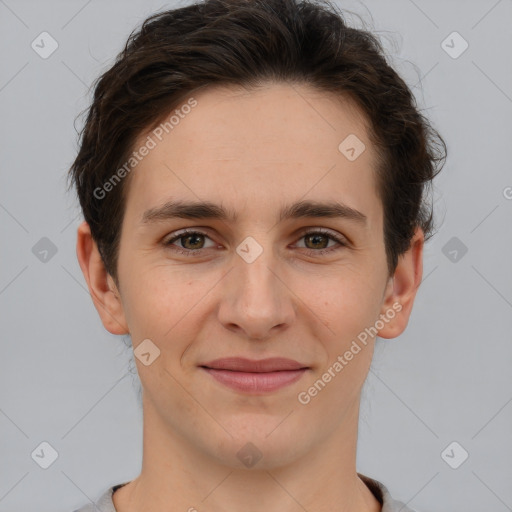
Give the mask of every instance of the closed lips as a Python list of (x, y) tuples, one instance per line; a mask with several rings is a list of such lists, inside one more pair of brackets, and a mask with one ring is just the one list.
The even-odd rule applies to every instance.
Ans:
[(308, 366), (291, 359), (283, 358), (269, 358), (261, 360), (252, 360), (245, 358), (233, 357), (215, 360), (199, 366), (215, 370), (225, 370), (237, 372), (260, 373), (282, 371), (290, 371), (309, 368)]
[(207, 373), (218, 382), (236, 392), (252, 395), (262, 395), (274, 392), (291, 385), (299, 380), (309, 368), (294, 360), (283, 358), (269, 358), (261, 360), (253, 360), (237, 357), (219, 359), (200, 366), (202, 370)]

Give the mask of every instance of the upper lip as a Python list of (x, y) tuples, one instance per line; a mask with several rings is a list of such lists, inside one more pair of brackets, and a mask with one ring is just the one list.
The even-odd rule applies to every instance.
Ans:
[(229, 357), (214, 360), (199, 366), (214, 369), (218, 369), (243, 372), (267, 372), (293, 370), (308, 368), (309, 367), (294, 360), (280, 357), (276, 358), (270, 358), (259, 360), (254, 360), (238, 357)]

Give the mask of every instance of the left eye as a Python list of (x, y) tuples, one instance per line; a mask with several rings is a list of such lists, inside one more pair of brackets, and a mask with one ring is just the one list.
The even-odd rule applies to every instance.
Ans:
[[(210, 239), (206, 233), (195, 231), (183, 231), (164, 242), (164, 245), (179, 253), (189, 255), (200, 253), (204, 249), (215, 247), (216, 244), (212, 241), (212, 244), (208, 247), (204, 247), (204, 239)], [(317, 229), (306, 232), (301, 234), (300, 239), (304, 239), (308, 242), (313, 244), (313, 247), (305, 247), (309, 252), (321, 254), (339, 249), (341, 247), (326, 247), (330, 240), (337, 242), (338, 246), (345, 247), (348, 245), (345, 239), (328, 231)], [(180, 240), (181, 247), (174, 244), (177, 240)]]
[(335, 241), (338, 245), (345, 246), (347, 245), (344, 240), (340, 237), (329, 232), (321, 231), (310, 231), (306, 233), (302, 234), (301, 238), (309, 241), (315, 245), (320, 240), (321, 247), (316, 246), (316, 247), (312, 249), (308, 247), (305, 248), (312, 250), (318, 249), (322, 251), (322, 253), (336, 248), (324, 246), (323, 242)]

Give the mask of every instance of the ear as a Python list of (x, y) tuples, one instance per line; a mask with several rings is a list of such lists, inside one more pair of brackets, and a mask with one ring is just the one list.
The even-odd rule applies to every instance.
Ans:
[(78, 228), (77, 233), (77, 244), (76, 248), (78, 260), (82, 271), (88, 286), (91, 297), (104, 326), (110, 333), (120, 335), (129, 333), (121, 301), (119, 292), (112, 277), (107, 273), (101, 257), (96, 243), (93, 239), (91, 233), (88, 223), (84, 221)]
[(382, 338), (394, 338), (398, 336), (406, 329), (412, 309), (416, 293), (421, 283), (423, 271), (423, 258), (424, 236), (423, 230), (418, 227), (411, 241), (410, 248), (405, 253), (400, 256), (396, 269), (393, 276), (389, 278), (384, 295), (384, 298), (381, 310), (381, 314), (388, 319), (383, 328), (379, 330), (378, 336)]

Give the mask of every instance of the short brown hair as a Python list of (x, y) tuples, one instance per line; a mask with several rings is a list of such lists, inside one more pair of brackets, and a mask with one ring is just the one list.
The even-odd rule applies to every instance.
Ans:
[(137, 136), (155, 126), (193, 90), (211, 85), (234, 85), (256, 87), (268, 81), (308, 84), (319, 90), (351, 98), (367, 117), (370, 138), (378, 153), (377, 185), (384, 212), (384, 236), (389, 274), (393, 274), (400, 255), (408, 249), (416, 226), (422, 227), (427, 240), (433, 231), (433, 204), (427, 200), (427, 188), (442, 167), (446, 156), (446, 144), (418, 109), (413, 95), (407, 85), (387, 62), (380, 42), (371, 32), (347, 26), (341, 12), (327, 0), (207, 0), (156, 14), (146, 19), (138, 31), (132, 33), (113, 66), (96, 81), (93, 101), (88, 110), (86, 122), (81, 134), (78, 154), (69, 171), (70, 185), (75, 184), (84, 217), (90, 227), (108, 273), (117, 281), (117, 259), (128, 180), (123, 180), (110, 190), (105, 200), (96, 193), (130, 157)]

